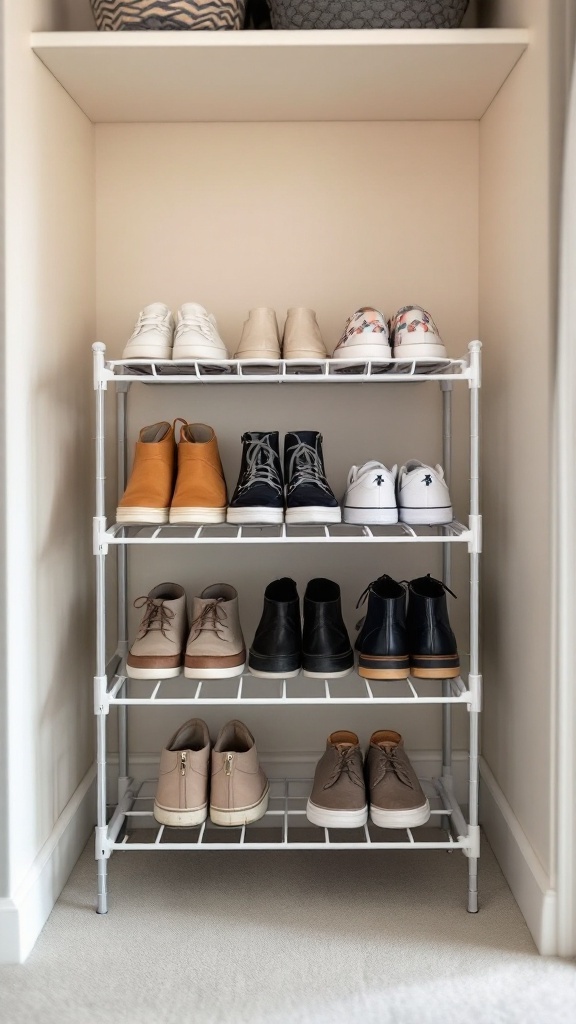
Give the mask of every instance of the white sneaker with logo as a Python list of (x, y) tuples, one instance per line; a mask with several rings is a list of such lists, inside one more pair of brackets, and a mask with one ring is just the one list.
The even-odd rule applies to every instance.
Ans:
[(392, 354), (389, 338), (389, 331), (387, 321), (383, 313), (370, 307), (363, 307), (355, 312), (347, 321), (341, 338), (334, 351), (332, 358), (349, 360), (359, 358), (363, 360), (374, 359), (390, 359)]
[(174, 361), (193, 359), (206, 359), (225, 360), (229, 359), (229, 354), (225, 344), (219, 334), (215, 317), (208, 313), (199, 303), (187, 303), (182, 305), (177, 314), (176, 331), (174, 341), (173, 357)]
[(361, 466), (352, 466), (348, 476), (347, 490), (343, 503), (343, 521), (350, 524), (383, 525), (398, 523), (398, 511), (396, 497), (397, 466), (395, 465), (389, 470), (379, 461), (369, 461)]
[(410, 460), (400, 470), (398, 478), (398, 501), (399, 521), (411, 525), (444, 525), (450, 523), (453, 518), (452, 504), (442, 468), (438, 463), (434, 468), (415, 460)]
[(390, 326), (391, 342), (393, 346), (395, 358), (405, 358), (416, 359), (420, 357), (428, 357), (447, 358), (446, 350), (437, 328), (431, 316), (421, 306), (405, 306), (400, 309), (392, 319)]
[(174, 330), (174, 319), (171, 311), (164, 303), (153, 303), (144, 307), (139, 316), (132, 335), (124, 348), (122, 359), (171, 359), (172, 353)]

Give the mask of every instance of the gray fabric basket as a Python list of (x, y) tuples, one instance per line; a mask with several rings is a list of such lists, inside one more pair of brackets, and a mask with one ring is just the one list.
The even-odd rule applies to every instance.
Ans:
[(121, 30), (238, 30), (243, 28), (246, 0), (90, 0), (98, 30), (116, 31)]
[(273, 29), (358, 29), (397, 28), (454, 28), (460, 25), (470, 0), (268, 0)]

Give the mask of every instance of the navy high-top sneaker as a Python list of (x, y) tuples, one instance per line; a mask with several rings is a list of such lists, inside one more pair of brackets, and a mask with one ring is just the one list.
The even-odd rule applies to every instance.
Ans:
[(279, 452), (279, 432), (253, 432), (246, 432), (242, 437), (243, 446), (241, 467), (237, 485), (227, 511), (227, 522), (235, 524), (282, 524), (284, 516), (284, 503), (282, 470)]
[(286, 483), (286, 524), (341, 523), (341, 509), (328, 483), (325, 475), (322, 450), (322, 436), (316, 431), (296, 431), (286, 433), (284, 451), (284, 475)]

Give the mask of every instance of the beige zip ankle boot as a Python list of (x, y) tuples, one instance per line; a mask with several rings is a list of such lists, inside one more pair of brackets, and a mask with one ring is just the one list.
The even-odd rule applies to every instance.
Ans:
[(189, 827), (200, 824), (207, 818), (210, 757), (210, 737), (206, 723), (200, 719), (191, 719), (179, 728), (161, 754), (159, 776), (154, 806), (154, 817), (161, 824), (176, 827)]
[(212, 753), (210, 808), (210, 817), (213, 824), (226, 826), (243, 825), (256, 821), (266, 813), (269, 796), (269, 783), (259, 764), (254, 738), (246, 726), (238, 720), (233, 720), (222, 727)]
[(327, 352), (320, 331), (315, 312), (309, 308), (298, 307), (288, 309), (286, 322), (284, 328), (282, 349), (283, 359), (327, 359)]

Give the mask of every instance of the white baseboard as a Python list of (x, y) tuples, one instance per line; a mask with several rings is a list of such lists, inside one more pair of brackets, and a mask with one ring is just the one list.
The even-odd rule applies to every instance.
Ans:
[(95, 766), (91, 766), (57, 821), (48, 839), (43, 846), (16, 892), (9, 898), (0, 899), (0, 964), (23, 963), (31, 951), (50, 914), (52, 909), (89, 837), (95, 821), (95, 799), (94, 792)]
[(480, 792), (480, 821), (488, 841), (524, 917), (539, 952), (544, 955), (555, 955), (557, 951), (557, 938), (556, 915), (557, 908), (556, 893), (550, 886), (550, 881), (520, 824), (485, 760), (480, 758), (481, 787)]

